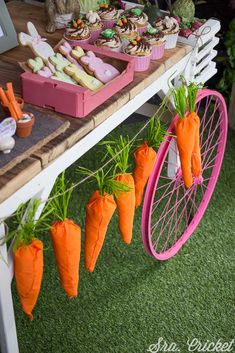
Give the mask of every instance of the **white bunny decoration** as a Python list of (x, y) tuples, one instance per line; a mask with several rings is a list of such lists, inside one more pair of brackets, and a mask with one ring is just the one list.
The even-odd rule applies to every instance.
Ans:
[(11, 152), (15, 145), (15, 141), (13, 137), (11, 137), (15, 134), (16, 128), (16, 123), (14, 119), (12, 118), (6, 118), (8, 119), (4, 119), (2, 123), (0, 125), (0, 151), (1, 151), (6, 154)]
[(28, 34), (27, 34), (23, 32), (19, 33), (19, 41), (21, 45), (30, 47), (35, 55), (42, 58), (42, 59), (47, 65), (48, 61), (48, 58), (54, 55), (55, 55), (55, 53), (52, 47), (47, 43), (46, 44), (46, 39), (41, 37), (38, 32), (33, 23), (28, 21), (27, 26)]

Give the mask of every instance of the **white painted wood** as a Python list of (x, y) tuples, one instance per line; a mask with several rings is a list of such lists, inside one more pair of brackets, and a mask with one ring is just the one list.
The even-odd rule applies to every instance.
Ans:
[[(11, 289), (11, 278), (12, 274), (8, 266), (7, 248), (5, 243), (4, 245), (0, 246), (0, 300), (0, 343), (1, 353), (19, 353), (16, 330), (13, 305)], [(2, 238), (5, 234), (5, 232), (3, 224), (0, 224), (0, 237)]]
[(209, 66), (200, 73), (200, 75), (195, 78), (194, 81), (198, 83), (203, 82), (203, 83), (207, 81), (217, 73), (216, 64), (213, 62), (211, 62)]
[(201, 60), (216, 46), (219, 42), (219, 38), (217, 37), (213, 37), (209, 43), (202, 49), (196, 53), (195, 53), (194, 57), (194, 61), (198, 63)]
[(202, 70), (212, 62), (213, 58), (215, 58), (217, 54), (217, 51), (215, 50), (211, 50), (209, 54), (208, 52), (208, 55), (200, 64), (196, 65), (194, 72), (195, 75), (199, 74)]

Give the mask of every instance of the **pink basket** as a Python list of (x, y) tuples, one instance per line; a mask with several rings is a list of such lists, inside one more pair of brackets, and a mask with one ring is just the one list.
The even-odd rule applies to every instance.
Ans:
[(142, 35), (145, 31), (146, 33), (147, 26), (143, 26), (145, 27), (138, 27), (137, 30), (140, 35)]
[(132, 57), (122, 54), (100, 48), (87, 44), (80, 46), (86, 51), (91, 50), (98, 56), (105, 58), (105, 62), (109, 58), (110, 62), (115, 61), (117, 67), (121, 73), (115, 78), (100, 89), (96, 91), (92, 91), (86, 88), (43, 77), (37, 74), (26, 72), (21, 75), (22, 93), (24, 101), (31, 104), (46, 108), (49, 108), (57, 112), (72, 116), (73, 117), (83, 118), (100, 105), (116, 93), (133, 81), (134, 73), (134, 61)]
[(110, 28), (114, 28), (113, 27), (116, 22), (116, 20), (102, 20), (103, 26), (104, 24), (104, 29)]
[(165, 46), (165, 41), (163, 44), (155, 45), (153, 45), (152, 50), (151, 60), (156, 60), (160, 59), (164, 56)]
[(91, 38), (89, 43), (91, 44), (95, 44), (94, 43), (98, 38), (100, 35), (100, 34), (103, 30), (103, 28), (95, 30), (91, 30)]

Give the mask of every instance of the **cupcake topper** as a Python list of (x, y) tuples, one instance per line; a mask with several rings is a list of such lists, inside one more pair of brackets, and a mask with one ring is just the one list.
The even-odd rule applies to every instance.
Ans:
[(106, 30), (101, 32), (101, 34), (104, 38), (111, 39), (115, 36), (115, 32), (111, 29), (106, 29)]
[(158, 33), (158, 30), (157, 29), (150, 26), (147, 28), (147, 33), (150, 34), (154, 34)]
[(134, 47), (135, 46), (140, 42), (141, 42), (142, 39), (141, 36), (140, 37), (139, 35), (135, 37), (134, 40), (133, 39), (131, 43)]
[(73, 26), (75, 28), (81, 27), (81, 28), (85, 26), (85, 25), (81, 18), (77, 18), (79, 19), (75, 19), (70, 22), (69, 25), (71, 24), (71, 26)]
[(137, 16), (140, 16), (142, 14), (142, 10), (139, 8), (134, 8), (130, 10), (131, 13)]
[(100, 8), (108, 8), (110, 4), (110, 1), (108, 0), (100, 0), (97, 2)]

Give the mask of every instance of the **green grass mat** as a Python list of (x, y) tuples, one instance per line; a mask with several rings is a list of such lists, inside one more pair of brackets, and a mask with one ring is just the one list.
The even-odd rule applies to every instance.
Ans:
[[(81, 259), (79, 297), (74, 300), (68, 300), (60, 286), (49, 235), (42, 237), (48, 249), (45, 253), (45, 265), (43, 282), (38, 302), (34, 311), (35, 321), (29, 322), (21, 310), (13, 284), (14, 301), (19, 343), (21, 353), (145, 353), (150, 345), (157, 342), (161, 336), (169, 343), (176, 342), (182, 353), (187, 352), (187, 340), (197, 337), (201, 342), (222, 340), (227, 341), (232, 340), (234, 333), (234, 291), (235, 205), (235, 133), (230, 132), (223, 168), (214, 195), (207, 211), (197, 230), (178, 255), (167, 262), (157, 262), (146, 254), (141, 241), (141, 209), (136, 212), (133, 243), (126, 247), (121, 241), (117, 227), (117, 215), (112, 219), (96, 269), (93, 274), (86, 273)], [(69, 215), (84, 228), (85, 205), (93, 190), (92, 184), (86, 183), (74, 192)], [(75, 168), (79, 165), (94, 169), (100, 166), (102, 147), (95, 147), (67, 171), (66, 175), (76, 182), (78, 178), (75, 173)], [(112, 135), (127, 134), (131, 137), (143, 123), (136, 124), (132, 123), (119, 126)]]

